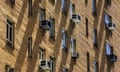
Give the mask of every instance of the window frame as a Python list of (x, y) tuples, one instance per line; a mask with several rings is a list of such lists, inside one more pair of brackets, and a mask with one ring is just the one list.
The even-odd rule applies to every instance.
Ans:
[(14, 42), (14, 22), (10, 21), (12, 20), (7, 19), (6, 28), (6, 39), (7, 45), (8, 45), (13, 48)]

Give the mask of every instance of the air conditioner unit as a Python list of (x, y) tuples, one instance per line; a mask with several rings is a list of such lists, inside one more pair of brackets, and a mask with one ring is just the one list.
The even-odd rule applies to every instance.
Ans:
[(109, 56), (109, 61), (114, 62), (118, 61), (117, 60), (117, 56), (113, 54)]
[(46, 20), (42, 20), (40, 24), (40, 28), (42, 28), (44, 30), (49, 30), (51, 28), (51, 24), (50, 21)]
[(107, 14), (105, 12), (104, 22), (105, 20), (105, 25), (107, 28), (107, 29), (111, 30), (111, 31), (115, 29), (115, 25), (116, 24), (112, 23), (111, 17)]
[(50, 70), (50, 62), (47, 60), (42, 60), (40, 63), (40, 68), (43, 70)]
[(75, 52), (72, 53), (72, 58), (75, 59), (79, 57), (79, 54)]
[(76, 23), (80, 22), (81, 18), (78, 14), (72, 14), (72, 21)]
[(115, 29), (115, 24), (113, 23), (109, 23), (108, 25), (107, 23), (107, 28), (112, 31), (113, 30)]
[(62, 72), (68, 72), (68, 69), (66, 68), (62, 68)]

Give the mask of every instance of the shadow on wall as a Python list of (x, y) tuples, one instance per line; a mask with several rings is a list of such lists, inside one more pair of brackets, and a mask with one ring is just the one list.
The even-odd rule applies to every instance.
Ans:
[(28, 58), (28, 64), (27, 71), (25, 72), (34, 72), (37, 60), (38, 60), (38, 55), (39, 49), (39, 45), (44, 34), (44, 33), (38, 30), (35, 41), (32, 52), (34, 52), (32, 54), (32, 58), (30, 58), (32, 59)]
[(28, 36), (31, 35), (32, 35), (35, 24), (37, 19), (38, 13), (38, 9), (39, 5), (38, 7), (39, 1), (40, 0), (35, 0), (33, 5), (33, 9), (34, 13), (33, 11), (34, 15), (35, 16), (30, 17), (26, 28), (25, 35), (24, 35), (22, 43), (20, 47), (20, 50), (17, 57), (15, 64), (15, 72), (21, 72), (21, 68), (23, 67), (23, 62), (24, 62), (27, 50), (27, 44)]
[(22, 23), (25, 12), (27, 7), (28, 1), (26, 0), (24, 0), (23, 3), (22, 7), (17, 20), (16, 26), (16, 30), (19, 30)]
[(73, 72), (74, 65), (76, 64), (76, 60), (71, 58), (70, 63), (69, 71), (67, 72)]

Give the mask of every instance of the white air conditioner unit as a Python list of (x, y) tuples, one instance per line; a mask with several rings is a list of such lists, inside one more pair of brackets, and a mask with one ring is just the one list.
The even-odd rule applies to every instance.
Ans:
[(111, 31), (115, 29), (115, 25), (116, 24), (112, 23), (111, 17), (107, 14), (105, 12), (104, 22), (105, 20), (105, 25), (107, 28), (107, 29), (111, 30)]
[(115, 24), (113, 23), (109, 23), (108, 25), (107, 23), (107, 28), (112, 31), (113, 30), (115, 29)]
[(51, 24), (50, 21), (46, 20), (42, 20), (40, 24), (40, 28), (42, 28), (44, 30), (49, 30), (51, 28)]
[(80, 15), (76, 14), (72, 14), (72, 21), (76, 23), (80, 22), (81, 18)]
[(72, 53), (72, 58), (75, 59), (79, 57), (79, 54), (75, 52)]
[(40, 68), (43, 70), (50, 70), (50, 62), (47, 60), (42, 60), (40, 63)]

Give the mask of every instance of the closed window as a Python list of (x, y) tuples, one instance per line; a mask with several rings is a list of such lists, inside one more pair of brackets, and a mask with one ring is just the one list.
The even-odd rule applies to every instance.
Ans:
[(64, 29), (62, 29), (62, 49), (66, 51), (67, 47), (67, 42), (66, 33)]
[(32, 58), (32, 37), (28, 37), (28, 54), (29, 58)]
[(28, 0), (28, 15), (31, 16), (32, 16), (32, 0)]
[(71, 3), (70, 4), (70, 14), (71, 18), (72, 16), (75, 12), (75, 5)]
[(86, 37), (88, 37), (88, 18), (84, 19), (86, 20)]
[(40, 8), (39, 15), (39, 21), (45, 20), (45, 9)]
[(54, 64), (55, 66), (54, 62), (55, 64), (54, 60), (55, 61), (53, 57), (50, 57), (50, 65), (51, 69), (50, 72), (55, 72), (54, 69), (55, 71), (54, 67), (55, 69)]
[(75, 51), (76, 44), (76, 40), (73, 38), (71, 38), (71, 45), (70, 43), (71, 48), (71, 52), (74, 53)]
[(14, 29), (13, 22), (7, 19), (7, 23), (6, 30), (7, 28), (6, 32), (7, 34), (6, 35), (7, 45), (10, 45), (8, 46), (13, 47), (13, 39), (14, 33), (13, 29), (14, 31), (13, 27)]
[(50, 28), (50, 38), (54, 39), (55, 33), (55, 19), (54, 18), (50, 18), (51, 27)]
[(94, 72), (98, 72), (98, 62), (96, 61), (94, 61)]
[(40, 61), (44, 60), (45, 52), (45, 50), (40, 47), (39, 50), (39, 59)]
[(93, 41), (94, 47), (98, 48), (97, 47), (97, 29), (94, 29), (93, 32)]
[(65, 13), (66, 13), (66, 12), (67, 8), (66, 10), (67, 6), (67, 0), (61, 0), (61, 4), (62, 12)]

